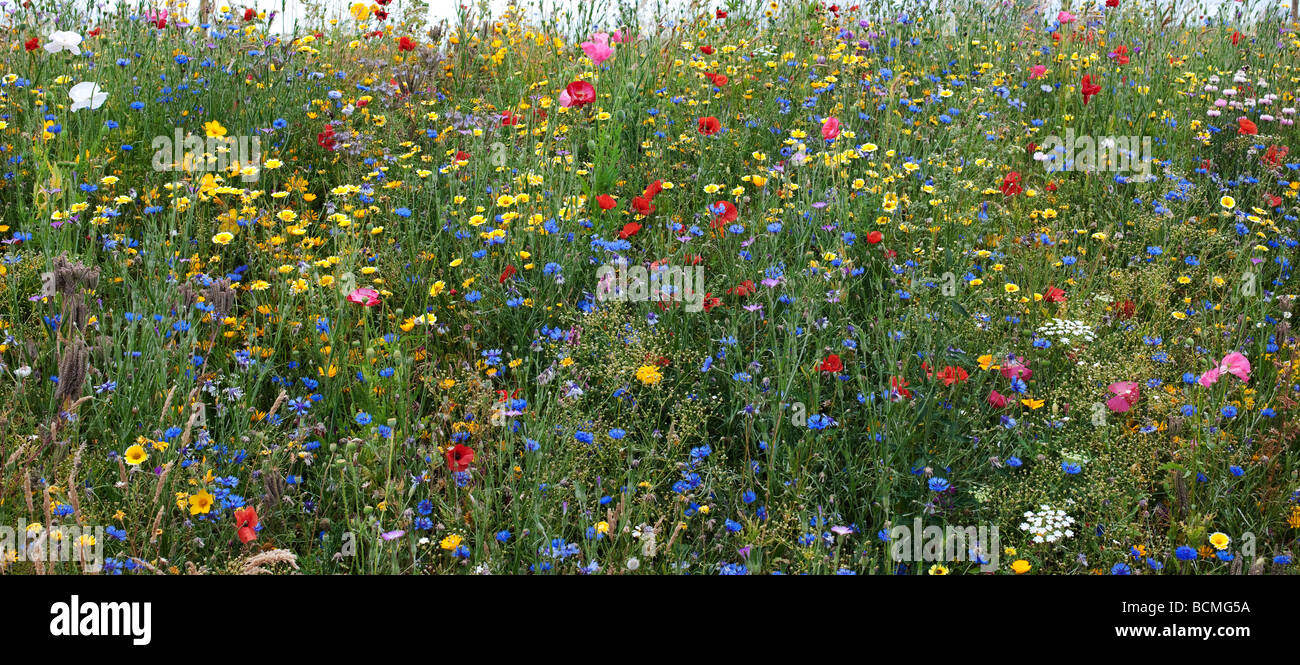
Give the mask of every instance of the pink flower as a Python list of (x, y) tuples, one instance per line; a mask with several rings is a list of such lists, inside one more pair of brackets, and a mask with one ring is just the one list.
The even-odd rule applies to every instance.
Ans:
[(626, 43), (630, 40), (629, 36), (624, 35), (621, 30), (616, 30), (610, 37), (610, 41), (614, 43)]
[(566, 89), (559, 94), (557, 101), (561, 107), (568, 107), (572, 106), (572, 100)]
[(160, 30), (166, 28), (169, 11), (164, 9), (160, 11), (151, 8), (144, 14), (147, 21), (153, 24)]
[(592, 60), (594, 64), (598, 67), (614, 54), (614, 49), (609, 46), (609, 35), (606, 33), (597, 33), (592, 36), (592, 41), (582, 42), (580, 45), (585, 54)]
[(1009, 356), (1000, 369), (1003, 376), (1008, 379), (1017, 378), (1028, 381), (1032, 376), (1033, 372), (1024, 363), (1024, 357)]
[(1140, 395), (1139, 383), (1128, 381), (1111, 383), (1107, 388), (1116, 395), (1105, 403), (1112, 411), (1121, 413), (1126, 412), (1136, 404)]
[(380, 304), (379, 293), (374, 289), (366, 287), (359, 287), (352, 291), (346, 298), (349, 302), (367, 307), (371, 307)]
[(834, 117), (828, 117), (821, 128), (821, 133), (824, 139), (828, 140), (832, 140), (838, 137), (840, 133), (840, 121)]
[(1222, 374), (1227, 373), (1236, 376), (1243, 381), (1249, 381), (1251, 368), (1248, 358), (1239, 352), (1233, 352), (1226, 355), (1218, 366), (1207, 371), (1200, 377), (1199, 382), (1203, 387), (1208, 387), (1216, 382)]
[(1041, 78), (1045, 76), (1047, 69), (1045, 65), (1033, 65), (1030, 69), (1030, 80)]
[(1072, 22), (1077, 18), (1072, 14), (1065, 11), (1061, 11), (1058, 13), (1057, 20), (1062, 24), (1067, 24)]
[(1003, 395), (994, 390), (993, 389), (987, 398), (989, 405), (995, 408), (1005, 408), (1009, 403), (1008, 399)]

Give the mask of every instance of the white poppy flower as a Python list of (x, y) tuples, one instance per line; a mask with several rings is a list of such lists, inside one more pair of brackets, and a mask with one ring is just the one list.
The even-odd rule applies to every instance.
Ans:
[(75, 55), (80, 55), (81, 51), (79, 45), (83, 39), (79, 34), (69, 31), (55, 31), (50, 35), (49, 40), (44, 46), (45, 50), (51, 53), (58, 53), (65, 50), (70, 52)]
[(94, 110), (103, 105), (108, 95), (100, 89), (97, 83), (91, 82), (81, 82), (69, 89), (69, 95), (73, 102), (71, 108), (73, 112), (87, 108)]

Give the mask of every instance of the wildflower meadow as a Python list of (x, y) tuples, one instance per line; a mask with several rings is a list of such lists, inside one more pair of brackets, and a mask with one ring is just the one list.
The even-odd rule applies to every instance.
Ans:
[(1025, 1), (873, 2), (580, 3), (571, 8), (458, 6), (455, 20), (432, 22), (424, 1), (308, 2), (307, 18), (273, 29), (276, 11), (234, 3), (0, 1), (0, 574), (458, 574), (1293, 575), (1300, 531), (1300, 370), (1294, 329), (1300, 181), (1300, 29), (1289, 3), (1155, 4), (1133, 0), (1075, 0), (1057, 8)]

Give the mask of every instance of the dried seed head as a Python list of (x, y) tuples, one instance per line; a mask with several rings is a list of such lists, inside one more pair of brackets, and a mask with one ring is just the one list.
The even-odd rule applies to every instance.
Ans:
[(55, 396), (60, 405), (65, 400), (77, 398), (80, 394), (88, 373), (88, 363), (89, 349), (81, 337), (77, 335), (65, 348), (59, 362), (59, 381)]
[(233, 311), (236, 296), (236, 292), (232, 286), (230, 279), (223, 278), (214, 281), (203, 293), (205, 301), (213, 308), (212, 312), (214, 320), (223, 318)]

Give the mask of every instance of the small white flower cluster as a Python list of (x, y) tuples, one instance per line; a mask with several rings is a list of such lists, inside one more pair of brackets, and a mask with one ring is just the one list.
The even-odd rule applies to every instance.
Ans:
[(1074, 518), (1066, 514), (1064, 510), (1054, 509), (1047, 505), (1041, 505), (1038, 512), (1026, 511), (1023, 516), (1026, 520), (1019, 525), (1020, 529), (1033, 535), (1033, 543), (1052, 543), (1073, 537), (1074, 533), (1071, 527), (1075, 522)]
[(1070, 345), (1072, 340), (1082, 340), (1086, 342), (1093, 342), (1096, 338), (1092, 327), (1080, 321), (1056, 319), (1052, 319), (1052, 321), (1041, 326), (1037, 331), (1040, 335), (1051, 338), (1056, 338), (1061, 344)]
[[(641, 541), (642, 549), (642, 555), (648, 560), (653, 559), (657, 553), (656, 533), (654, 528), (643, 523), (637, 526), (632, 533), (633, 538)], [(640, 563), (637, 560), (635, 565), (639, 567)], [(628, 565), (631, 566), (631, 560)], [(628, 568), (633, 570), (636, 568)]]

